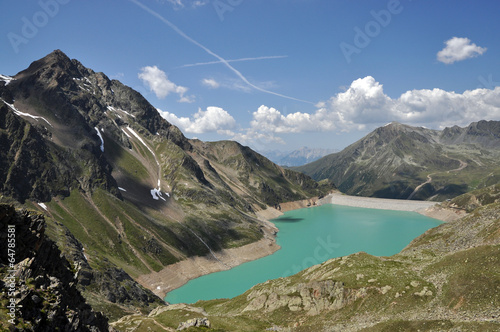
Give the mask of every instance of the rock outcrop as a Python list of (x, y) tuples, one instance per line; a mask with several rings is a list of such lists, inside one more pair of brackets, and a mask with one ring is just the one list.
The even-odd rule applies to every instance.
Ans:
[(206, 318), (194, 318), (182, 323), (181, 322), (177, 330), (180, 331), (193, 327), (200, 327), (211, 328), (211, 324), (209, 320)]
[[(23, 210), (18, 212), (10, 205), (0, 204), (0, 241), (2, 245), (2, 250), (0, 254), (0, 265), (2, 273), (2, 302), (6, 300), (15, 303), (15, 310), (1, 315), (10, 319), (1, 321), (3, 329), (16, 329), (26, 331), (53, 331), (58, 329), (64, 331), (108, 331), (108, 324), (107, 319), (103, 314), (96, 312), (88, 305), (76, 286), (77, 280), (76, 269), (62, 255), (56, 244), (45, 236), (45, 221), (43, 216)], [(6, 246), (8, 242), (7, 238), (16, 240), (9, 242), (15, 253), (14, 260), (10, 259)], [(16, 234), (12, 238), (7, 234)], [(4, 311), (5, 307), (1, 306), (0, 310)]]
[(268, 288), (252, 290), (247, 296), (248, 305), (242, 312), (261, 310), (265, 312), (271, 312), (280, 308), (285, 307), (292, 311), (303, 311), (310, 315), (317, 315), (326, 310), (337, 310), (361, 296), (363, 292), (352, 292), (345, 288), (343, 282), (336, 282), (332, 280), (326, 280), (322, 281), (314, 281), (307, 283), (303, 283), (286, 285), (286, 282), (280, 285)]

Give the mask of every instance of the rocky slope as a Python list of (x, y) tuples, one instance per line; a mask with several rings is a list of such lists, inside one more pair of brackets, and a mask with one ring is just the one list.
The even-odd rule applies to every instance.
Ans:
[(500, 186), (496, 185), (470, 193), (443, 204), (442, 208), (469, 210), (469, 214), (462, 218), (431, 229), (416, 239), (399, 254), (389, 257), (375, 257), (362, 252), (330, 260), (305, 270), (293, 276), (270, 281), (257, 285), (240, 296), (234, 298), (201, 302), (191, 305), (175, 305), (158, 307), (148, 316), (127, 316), (112, 325), (119, 330), (138, 331), (149, 329), (153, 331), (172, 330), (189, 321), (209, 321), (212, 329), (216, 331), (499, 331), (500, 324)]
[(369, 196), (387, 198), (431, 200), (442, 201), (472, 190), (497, 183), (500, 179), (500, 121), (481, 121), (462, 128), (457, 126), (440, 131), (408, 126), (394, 122), (379, 128), (340, 152), (322, 158), (312, 163), (294, 169), (305, 173), (317, 180), (328, 179), (334, 182), (342, 192), (352, 195)]
[(303, 174), (283, 169), (250, 149), (234, 142), (204, 142), (186, 139), (178, 128), (165, 121), (154, 107), (137, 92), (102, 73), (96, 73), (58, 50), (37, 61), (13, 77), (0, 76), (0, 201), (21, 205), (47, 214), (47, 234), (54, 239), (71, 264), (78, 264), (81, 268), (78, 287), (93, 306), (104, 311), (112, 318), (140, 309), (147, 311), (162, 301), (135, 282), (138, 276), (159, 271), (166, 266), (193, 256), (203, 256), (227, 248), (240, 247), (259, 240), (273, 231), (255, 213), (260, 210), (284, 202), (322, 195), (334, 187), (326, 181), (321, 185)]
[[(55, 243), (45, 236), (46, 224), (43, 216), (38, 214), (26, 211), (16, 211), (12, 205), (0, 204), (0, 238), (2, 245), (2, 249), (0, 253), (0, 287), (2, 291), (0, 298), (2, 305), (0, 309), (0, 330), (13, 330), (14, 327), (22, 331), (53, 331), (57, 328), (66, 331), (108, 331), (108, 321), (102, 314), (92, 310), (76, 287), (77, 279), (81, 269), (77, 266), (71, 265), (62, 255)], [(13, 310), (9, 309), (7, 305), (11, 305)]]

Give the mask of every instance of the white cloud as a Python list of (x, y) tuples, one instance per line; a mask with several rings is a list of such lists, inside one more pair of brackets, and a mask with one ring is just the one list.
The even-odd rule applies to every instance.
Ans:
[(202, 84), (212, 89), (216, 89), (220, 87), (220, 83), (219, 83), (214, 79), (208, 78), (206, 78), (202, 80)]
[(437, 128), (456, 125), (465, 126), (472, 122), (484, 119), (500, 119), (500, 86), (493, 89), (479, 89), (467, 91), (461, 94), (437, 89), (412, 90), (406, 92), (396, 99), (392, 99), (384, 93), (383, 86), (372, 77), (368, 76), (364, 78), (355, 80), (345, 92), (339, 93), (328, 100), (317, 104), (317, 109), (312, 113), (300, 112), (284, 115), (279, 110), (263, 105), (254, 113), (250, 131), (245, 135), (247, 140), (259, 133), (277, 134), (328, 131), (345, 131), (371, 129), (391, 121), (398, 121), (402, 123)]
[(295, 133), (313, 131), (323, 131), (333, 129), (333, 123), (327, 119), (325, 119), (323, 112), (319, 111), (313, 114), (298, 112), (286, 115), (282, 115), (279, 110), (262, 105), (253, 114), (253, 119), (251, 122), (251, 128), (256, 130), (277, 133)]
[(271, 143), (286, 144), (283, 139), (274, 135), (273, 133), (263, 132), (250, 128), (243, 131), (239, 133), (233, 133), (231, 139), (237, 141), (242, 144), (247, 144), (256, 143), (260, 145), (264, 145)]
[(432, 128), (442, 128), (456, 125), (465, 126), (477, 120), (500, 120), (500, 85), (492, 89), (480, 88), (459, 93), (446, 91), (441, 89), (427, 89), (407, 91), (397, 98), (392, 98), (384, 93), (383, 85), (370, 76), (353, 81), (347, 89), (318, 104), (311, 112), (298, 112), (286, 114), (275, 108), (263, 105), (253, 112), (250, 126), (243, 128), (237, 126), (235, 119), (226, 111), (218, 107), (209, 107), (204, 111), (200, 110), (191, 117), (180, 117), (168, 112), (160, 112), (164, 118), (188, 133), (200, 134), (214, 132), (245, 144), (259, 144), (264, 146), (270, 143), (284, 143), (281, 134), (296, 134), (308, 132), (346, 132), (358, 130), (372, 130), (389, 122), (396, 121), (411, 125)]
[(149, 89), (155, 93), (158, 98), (162, 99), (172, 93), (178, 94), (180, 98), (178, 101), (181, 102), (187, 102), (189, 103), (194, 101), (194, 96), (184, 96), (188, 90), (188, 88), (181, 86), (177, 85), (168, 79), (168, 77), (165, 72), (161, 70), (156, 66), (147, 66), (142, 68), (138, 76), (149, 88)]
[(177, 126), (182, 130), (188, 133), (203, 134), (201, 133), (217, 132), (221, 134), (231, 135), (230, 130), (236, 128), (236, 121), (228, 112), (221, 108), (217, 107), (207, 107), (206, 112), (199, 109), (197, 113), (194, 114), (192, 118), (184, 117), (178, 117), (174, 114), (169, 112), (158, 110), (165, 119), (171, 123)]
[(464, 60), (481, 55), (486, 52), (487, 48), (480, 47), (473, 43), (472, 43), (470, 39), (466, 38), (453, 37), (445, 42), (446, 47), (437, 53), (437, 60), (446, 64), (451, 64), (455, 62)]

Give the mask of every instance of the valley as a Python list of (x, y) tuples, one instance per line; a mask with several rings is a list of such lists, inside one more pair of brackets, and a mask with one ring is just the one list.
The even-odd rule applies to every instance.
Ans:
[[(500, 304), (497, 291), (500, 284), (497, 260), (499, 244), (500, 121), (484, 121), (438, 130), (410, 126), (394, 122), (379, 128), (343, 150), (291, 169), (280, 166), (248, 147), (232, 140), (206, 141), (186, 137), (180, 129), (168, 121), (138, 91), (91, 69), (57, 49), (13, 76), (0, 75), (0, 234), (5, 241), (8, 225), (14, 223), (19, 230), (20, 254), (15, 264), (19, 286), (14, 297), (20, 305), (16, 326), (20, 330), (51, 330), (54, 326), (69, 330), (169, 331), (188, 324), (190, 319), (220, 331), (292, 330), (377, 331), (412, 328), (430, 330), (434, 328), (497, 331)], [(384, 209), (419, 212), (448, 222), (421, 234), (399, 253), (376, 256), (361, 252), (313, 262), (284, 276), (274, 276), (233, 298), (167, 305), (161, 297), (192, 279), (280, 252), (276, 226), (269, 221), (286, 212), (336, 202)], [(305, 150), (289, 156), (291, 162), (309, 160), (327, 152)], [(1, 329), (8, 329), (6, 306), (0, 309)], [(3, 279), (8, 273), (8, 261), (3, 252), (0, 269)], [(310, 247), (299, 236), (289, 248)], [(10, 301), (3, 291), (1, 303)]]
[[(113, 319), (137, 310), (150, 310), (163, 302), (150, 291), (137, 283), (138, 277), (158, 272), (167, 266), (199, 257), (217, 257), (218, 252), (243, 247), (263, 240), (274, 243), (274, 229), (258, 212), (276, 204), (328, 194), (334, 187), (328, 180), (319, 184), (307, 176), (279, 167), (249, 148), (232, 141), (206, 142), (186, 138), (179, 129), (162, 118), (157, 110), (137, 92), (119, 82), (85, 67), (79, 61), (69, 59), (63, 52), (56, 50), (6, 81), (0, 82), (0, 156), (1, 202), (37, 211), (47, 216), (47, 233), (57, 244), (72, 266), (78, 269), (78, 287), (90, 304)], [(238, 258), (241, 262), (251, 258)], [(260, 255), (269, 253), (265, 249)]]

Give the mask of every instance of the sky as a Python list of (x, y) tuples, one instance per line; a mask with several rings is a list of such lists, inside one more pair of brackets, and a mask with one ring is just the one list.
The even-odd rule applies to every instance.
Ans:
[(437, 129), (455, 125), (464, 126), (479, 120), (500, 120), (500, 1), (427, 0), (72, 0), (3, 0), (0, 5), (0, 74), (13, 75), (28, 67), (30, 63), (57, 49), (78, 60), (85, 66), (118, 80), (143, 94), (165, 119), (179, 127), (187, 137), (213, 141), (231, 139), (258, 150), (293, 150), (301, 147), (341, 149), (359, 139), (374, 129), (391, 121)]

